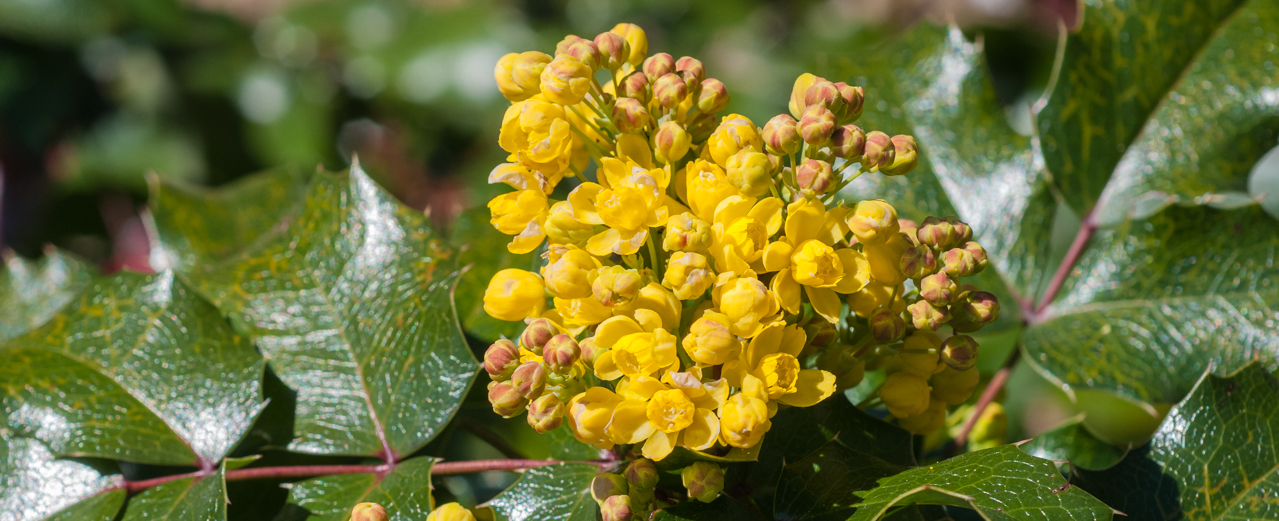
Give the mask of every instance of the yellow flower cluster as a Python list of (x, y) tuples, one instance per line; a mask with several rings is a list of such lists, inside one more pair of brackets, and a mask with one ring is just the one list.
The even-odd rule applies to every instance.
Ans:
[[(494, 168), (489, 180), (514, 189), (491, 200), (492, 226), (513, 238), (507, 249), (516, 253), (540, 251), (545, 262), (539, 273), (510, 268), (496, 273), (484, 294), (485, 310), (496, 319), (529, 323), (519, 339), (496, 341), (486, 354), (490, 402), (503, 417), (527, 412), (528, 422), (541, 433), (566, 423), (578, 440), (604, 449), (633, 444), (646, 459), (661, 460), (678, 447), (695, 452), (757, 446), (780, 407), (807, 407), (859, 382), (868, 361), (894, 373), (880, 394), (885, 404), (913, 431), (931, 405), (929, 379), (971, 368), (977, 344), (961, 334), (950, 351), (934, 332), (949, 322), (956, 331), (971, 331), (994, 319), (993, 296), (955, 282), (983, 268), (986, 256), (962, 222), (929, 218), (921, 227), (899, 219), (888, 202), (867, 199), (849, 207), (839, 196), (840, 189), (863, 174), (904, 175), (917, 165), (917, 147), (912, 137), (865, 130), (856, 125), (864, 102), (864, 89), (804, 73), (795, 83), (788, 114), (777, 115), (761, 128), (743, 115), (717, 116), (729, 103), (729, 91), (694, 58), (648, 53), (644, 30), (628, 23), (590, 40), (570, 35), (558, 44), (554, 56), (534, 51), (504, 56), (495, 69), (497, 84), (512, 104), (505, 115), (499, 140), (510, 161)], [(902, 371), (898, 359), (932, 359)], [(916, 336), (932, 335), (926, 348)], [(904, 386), (899, 375), (917, 375)]]

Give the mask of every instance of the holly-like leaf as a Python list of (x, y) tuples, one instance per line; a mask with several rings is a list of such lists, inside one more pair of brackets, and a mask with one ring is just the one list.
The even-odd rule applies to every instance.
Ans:
[(1075, 467), (1088, 470), (1102, 470), (1113, 466), (1123, 459), (1127, 450), (1109, 444), (1099, 439), (1084, 426), (1081, 418), (1074, 418), (1062, 425), (1041, 434), (1018, 447), (1028, 454), (1041, 458), (1059, 461), (1068, 461)]
[(1146, 449), (1132, 452), (1116, 467), (1100, 472), (1079, 471), (1074, 482), (1135, 519), (1253, 520), (1279, 518), (1279, 506), (1275, 492), (1279, 487), (1279, 397), (1279, 381), (1255, 362), (1224, 378), (1206, 373), (1186, 399), (1173, 409)]
[(247, 338), (236, 334), (215, 308), (169, 272), (147, 275), (124, 272), (98, 280), (42, 327), (0, 345), (6, 364), (0, 364), (0, 389), (7, 429), (43, 441), (55, 454), (99, 457), (162, 464), (201, 466), (217, 462), (240, 440), (262, 408), (260, 388), (264, 363)]
[(576, 463), (561, 463), (527, 470), (513, 485), (487, 503), (497, 513), (499, 521), (517, 521), (551, 519), (566, 521), (595, 521), (598, 508), (590, 494), (590, 484), (599, 471), (596, 465)]
[(489, 210), (483, 206), (463, 211), (452, 226), (449, 234), (452, 244), (460, 250), (458, 261), (459, 267), (470, 266), (459, 282), (455, 297), (463, 328), (469, 334), (486, 342), (491, 342), (503, 337), (515, 339), (523, 330), (524, 323), (498, 320), (488, 315), (483, 308), (483, 295), (492, 276), (502, 269), (517, 268), (537, 273), (543, 261), (536, 252), (525, 254), (512, 254), (506, 248), (512, 237), (499, 233), (489, 222)]
[(879, 520), (896, 507), (913, 504), (948, 505), (974, 509), (985, 519), (996, 521), (1033, 518), (1052, 520), (1093, 520), (1112, 519), (1113, 511), (1102, 502), (1077, 487), (1073, 487), (1063, 479), (1052, 462), (1030, 456), (1010, 444), (996, 448), (966, 454), (925, 466), (920, 466), (880, 480), (879, 485), (860, 495), (862, 499), (849, 521)]
[(257, 240), (250, 248), (219, 263), (204, 265), (188, 276), (242, 329), (252, 335), (276, 374), (298, 394), (292, 451), (322, 454), (374, 455), (389, 459), (414, 452), (437, 434), (454, 414), (480, 366), (464, 340), (452, 302), (455, 253), (433, 234), (424, 215), (400, 204), (382, 190), (356, 165), (346, 174), (316, 174), (298, 211), (279, 232)]
[(72, 256), (51, 247), (39, 261), (29, 261), (12, 254), (4, 254), (4, 270), (0, 272), (0, 341), (19, 336), (44, 323), (62, 307), (75, 298), (92, 280), (92, 270), (89, 266)]
[(906, 467), (889, 463), (873, 455), (851, 449), (837, 441), (829, 443), (803, 459), (787, 463), (778, 486), (774, 513), (777, 520), (843, 521), (852, 514), (854, 506), (860, 502), (858, 494), (875, 486), (878, 480), (905, 471)]
[(308, 521), (345, 521), (356, 504), (363, 502), (373, 502), (382, 505), (390, 516), (390, 520), (403, 521), (425, 519), (434, 507), (431, 491), (430, 471), (435, 459), (427, 457), (420, 457), (401, 462), (390, 472), (383, 476), (373, 473), (326, 476), (296, 483), (291, 486), (289, 502), (304, 508), (311, 513)]
[(0, 518), (9, 521), (36, 521), (48, 518), (52, 519), (108, 521), (116, 516), (124, 500), (123, 479), (118, 475), (103, 475), (99, 470), (80, 462), (55, 459), (55, 455), (38, 440), (0, 434)]
[(122, 521), (226, 521), (227, 498), (224, 476), (224, 469), (220, 468), (216, 471), (204, 476), (179, 479), (153, 487), (130, 499)]
[(1050, 378), (1064, 385), (1110, 389), (1128, 398), (1149, 403), (1174, 403), (1180, 400), (1209, 366), (1229, 372), (1256, 358), (1275, 367), (1279, 348), (1279, 267), (1274, 261), (1279, 242), (1279, 225), (1257, 206), (1234, 210), (1173, 206), (1145, 221), (1132, 221), (1094, 237), (1094, 245), (1083, 256), (1059, 299), (1044, 312), (1043, 322), (1029, 329), (1024, 340), (1026, 359)]

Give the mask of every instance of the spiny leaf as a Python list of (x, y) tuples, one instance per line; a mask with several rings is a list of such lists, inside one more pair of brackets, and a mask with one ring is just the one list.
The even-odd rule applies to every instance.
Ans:
[(345, 521), (356, 504), (363, 502), (373, 502), (382, 505), (390, 516), (390, 520), (401, 521), (425, 519), (434, 507), (431, 491), (430, 471), (435, 459), (427, 457), (419, 457), (402, 462), (383, 477), (373, 473), (328, 476), (308, 480), (292, 485), (288, 501), (303, 508), (311, 513), (308, 521)]
[(1067, 460), (1075, 467), (1090, 470), (1100, 470), (1111, 467), (1123, 459), (1127, 450), (1103, 442), (1087, 430), (1080, 418), (1074, 418), (1064, 424), (1037, 436), (1033, 439), (1019, 446), (1025, 453), (1041, 458), (1060, 461)]
[(205, 476), (179, 479), (151, 488), (130, 499), (122, 521), (226, 521), (227, 498), (225, 488), (224, 469), (220, 468), (215, 472)]
[(590, 494), (590, 484), (599, 471), (595, 465), (587, 464), (563, 463), (526, 470), (512, 486), (491, 500), (488, 504), (497, 514), (499, 520), (514, 521), (553, 519), (565, 521), (595, 521), (598, 508)]
[(506, 246), (512, 238), (499, 232), (489, 223), (489, 212), (487, 208), (478, 207), (460, 213), (450, 232), (451, 243), (460, 250), (458, 267), (471, 266), (459, 282), (455, 297), (460, 318), (466, 332), (486, 342), (491, 342), (503, 337), (514, 339), (523, 331), (524, 323), (498, 320), (488, 315), (483, 308), (483, 295), (492, 276), (502, 269), (517, 268), (537, 273), (540, 268), (542, 261), (537, 252), (519, 255), (510, 253)]
[(7, 521), (37, 521), (43, 519), (108, 521), (117, 515), (124, 499), (123, 481), (119, 475), (103, 475), (100, 471), (80, 462), (55, 459), (55, 455), (38, 440), (0, 435), (0, 519)]
[(89, 285), (92, 278), (92, 268), (74, 257), (55, 249), (49, 249), (39, 261), (29, 261), (9, 253), (4, 256), (5, 269), (0, 274), (0, 341), (19, 336), (42, 324)]
[(851, 449), (838, 442), (831, 442), (801, 460), (790, 462), (785, 466), (778, 486), (774, 517), (779, 520), (842, 521), (851, 516), (855, 504), (859, 502), (858, 494), (875, 486), (878, 480), (905, 471), (906, 467), (889, 463), (873, 455)]
[(244, 331), (252, 335), (276, 374), (298, 393), (292, 450), (320, 454), (376, 455), (387, 459), (414, 452), (439, 432), (456, 411), (480, 366), (461, 335), (451, 297), (458, 275), (452, 271), (456, 254), (431, 232), (425, 216), (402, 205), (379, 188), (357, 165), (345, 174), (316, 174), (296, 215), (282, 229), (223, 262), (204, 266), (188, 276)]
[(7, 427), (16, 433), (41, 439), (55, 454), (101, 457), (162, 464), (197, 465), (219, 461), (241, 438), (262, 408), (260, 391), (263, 363), (247, 338), (237, 335), (213, 306), (194, 293), (170, 271), (150, 276), (124, 272), (98, 280), (42, 327), (0, 345), (8, 363), (0, 365), (0, 388)]

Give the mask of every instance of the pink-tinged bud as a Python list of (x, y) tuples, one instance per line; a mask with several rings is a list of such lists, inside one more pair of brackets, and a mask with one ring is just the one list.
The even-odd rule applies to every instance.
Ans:
[(659, 104), (668, 109), (675, 109), (688, 96), (688, 89), (682, 77), (675, 73), (667, 73), (656, 80), (653, 84), (653, 90), (654, 98)]
[(488, 398), (492, 406), (495, 413), (505, 418), (513, 417), (523, 411), (528, 403), (526, 399), (518, 392), (510, 382), (492, 382), (489, 387)]
[(505, 56), (498, 62), (495, 68), (495, 76), (500, 92), (510, 101), (521, 101), (540, 93), (540, 77), (547, 64), (552, 61), (552, 57), (540, 52), (530, 51), (518, 54), (512, 53)]
[(668, 74), (676, 71), (676, 63), (674, 58), (670, 55), (666, 53), (657, 53), (644, 60), (643, 65), (643, 71), (650, 83), (654, 83), (660, 78)]
[(621, 132), (628, 133), (635, 133), (642, 132), (651, 120), (651, 117), (645, 108), (643, 103), (633, 98), (619, 98), (616, 102), (612, 111), (612, 119), (614, 123)]
[(630, 497), (626, 495), (615, 495), (607, 498), (601, 505), (600, 508), (601, 517), (603, 521), (631, 521), (635, 518)]
[(934, 253), (931, 249), (926, 247), (915, 246), (906, 250), (903, 254), (901, 262), (901, 267), (902, 271), (908, 278), (917, 280), (936, 273), (937, 267), (937, 261)]
[(911, 315), (913, 324), (916, 329), (927, 331), (935, 331), (941, 328), (941, 326), (950, 321), (951, 316), (946, 308), (939, 308), (934, 306), (925, 300), (920, 300), (911, 305), (907, 308)]
[(655, 465), (651, 460), (641, 458), (632, 461), (626, 468), (624, 472), (624, 476), (631, 487), (635, 487), (648, 489), (656, 486), (659, 478), (658, 470)]
[(943, 343), (941, 351), (941, 359), (945, 364), (958, 371), (967, 370), (975, 365), (978, 355), (978, 344), (972, 337), (965, 335), (953, 335)]
[(730, 96), (725, 86), (720, 80), (712, 78), (708, 78), (700, 82), (701, 90), (698, 95), (697, 106), (699, 111), (712, 114), (723, 110), (728, 104), (730, 100)]
[(630, 46), (626, 39), (616, 33), (606, 32), (596, 36), (594, 43), (599, 51), (601, 59), (601, 65), (605, 68), (611, 71), (616, 71), (628, 60), (630, 53)]
[(598, 70), (601, 65), (601, 53), (593, 41), (577, 37), (573, 37), (577, 39), (566, 45), (563, 51), (559, 51), (559, 46), (557, 46), (557, 54), (564, 54), (572, 56), (588, 66), (593, 71)]
[(538, 318), (530, 321), (520, 336), (520, 346), (538, 356), (541, 356), (543, 347), (558, 331), (554, 323), (547, 319), (543, 318)]
[(938, 307), (949, 305), (954, 297), (958, 294), (959, 289), (955, 282), (945, 273), (937, 273), (924, 277), (921, 282), (919, 289), (921, 298)]
[(684, 468), (681, 472), (681, 479), (688, 492), (689, 497), (705, 503), (710, 503), (717, 497), (724, 487), (724, 470), (712, 462), (698, 461)]
[(630, 485), (628, 484), (628, 480), (621, 475), (614, 473), (601, 473), (592, 480), (591, 487), (591, 493), (592, 497), (597, 503), (602, 505), (610, 497), (628, 494)]
[(547, 393), (530, 403), (528, 407), (527, 422), (537, 433), (544, 434), (559, 427), (562, 423), (565, 408), (563, 402), (553, 394)]
[(365, 502), (357, 504), (350, 512), (350, 521), (388, 521), (389, 517), (384, 507), (376, 503)]
[(859, 86), (850, 86), (843, 82), (839, 82), (834, 84), (839, 92), (839, 110), (835, 111), (837, 120), (840, 124), (846, 124), (854, 122), (858, 119), (862, 113), (865, 96), (864, 89)]
[(904, 239), (913, 246), (919, 246), (920, 244), (917, 238), (918, 224), (911, 220), (905, 219), (899, 219), (899, 227), (900, 233)]
[(560, 41), (556, 45), (555, 55), (565, 54), (574, 43), (585, 40), (577, 35), (568, 34)]
[(654, 136), (654, 152), (658, 161), (667, 164), (671, 164), (686, 156), (692, 142), (692, 136), (678, 123), (674, 121), (668, 121), (661, 124)]
[(998, 318), (1000, 305), (996, 296), (988, 292), (982, 291), (974, 291), (966, 294), (962, 300), (952, 307), (957, 317), (969, 322), (979, 325), (989, 324)]
[(577, 342), (570, 335), (561, 333), (552, 337), (543, 350), (543, 359), (548, 369), (555, 373), (562, 374), (567, 374), (572, 366), (581, 357), (581, 350)]
[(947, 217), (942, 220), (951, 225), (954, 230), (955, 236), (955, 244), (961, 245), (972, 240), (972, 230), (970, 226), (955, 217)]
[(824, 144), (829, 141), (835, 127), (835, 119), (833, 113), (823, 105), (808, 105), (797, 125), (800, 135), (805, 142), (815, 146)]
[(881, 308), (871, 315), (869, 320), (873, 337), (880, 342), (893, 342), (900, 339), (905, 333), (906, 325), (900, 314), (884, 308)]
[(484, 355), (484, 368), (494, 382), (508, 380), (515, 369), (519, 364), (519, 352), (517, 346), (511, 341), (507, 339), (499, 339), (488, 348)]
[(974, 241), (965, 241), (960, 247), (972, 254), (977, 266), (978, 273), (988, 265), (988, 260), (986, 252), (980, 244)]
[(806, 193), (817, 194), (823, 194), (834, 184), (834, 177), (830, 163), (813, 159), (808, 159), (803, 162), (796, 171), (796, 181), (801, 189)]
[(863, 157), (863, 167), (871, 171), (877, 171), (891, 165), (895, 157), (895, 149), (890, 136), (885, 133), (878, 131), (873, 131), (867, 134)]
[(947, 274), (954, 278), (960, 278), (974, 275), (980, 272), (981, 268), (976, 261), (972, 253), (967, 250), (960, 248), (953, 248), (943, 253), (942, 260), (943, 265), (942, 270)]
[(927, 217), (918, 230), (916, 234), (920, 243), (935, 249), (939, 251), (943, 251), (957, 244), (957, 237), (956, 230), (950, 222), (933, 217)]
[(633, 71), (621, 79), (617, 87), (617, 95), (619, 98), (629, 98), (637, 100), (645, 105), (652, 99), (652, 94), (647, 76), (640, 71)]
[(763, 128), (761, 134), (762, 139), (768, 152), (781, 156), (793, 154), (800, 149), (801, 143), (796, 119), (787, 114), (779, 114), (768, 121)]
[(510, 380), (511, 386), (526, 400), (532, 400), (541, 396), (545, 389), (547, 379), (546, 370), (543, 365), (533, 361), (529, 361), (522, 364), (515, 369)]
[(714, 132), (718, 127), (717, 117), (713, 114), (707, 113), (703, 113), (695, 117), (687, 126), (687, 130), (691, 137), (692, 143), (704, 143)]
[(866, 141), (866, 133), (858, 126), (849, 124), (835, 128), (831, 136), (831, 149), (835, 157), (846, 159), (853, 161), (859, 161), (864, 154)]
[(827, 348), (833, 346), (839, 338), (839, 332), (834, 325), (824, 320), (814, 320), (804, 327), (808, 342), (808, 346), (815, 349), (820, 348)]
[(815, 105), (821, 105), (831, 110), (839, 98), (839, 92), (835, 84), (828, 81), (819, 81), (807, 88), (804, 94), (804, 99), (806, 108)]
[(699, 83), (706, 78), (705, 68), (702, 62), (696, 58), (685, 56), (677, 60), (675, 64), (675, 71), (687, 71), (693, 74), (693, 75)]
[(637, 25), (629, 23), (619, 23), (609, 31), (618, 34), (627, 40), (630, 50), (630, 55), (627, 61), (634, 67), (639, 67), (648, 52), (648, 43), (645, 31)]
[(581, 351), (581, 361), (589, 367), (594, 367), (595, 362), (598, 357), (605, 349), (600, 347), (595, 344), (594, 337), (588, 337), (579, 342), (579, 348)]
[(591, 82), (592, 69), (586, 64), (574, 57), (561, 53), (545, 66), (540, 77), (540, 87), (542, 95), (550, 102), (562, 105), (574, 105), (582, 101), (590, 88)]
[(894, 151), (894, 156), (892, 162), (887, 166), (881, 167), (880, 172), (885, 175), (892, 176), (905, 175), (914, 169), (918, 165), (917, 148), (917, 144), (912, 136), (904, 135), (896, 135), (891, 138)]

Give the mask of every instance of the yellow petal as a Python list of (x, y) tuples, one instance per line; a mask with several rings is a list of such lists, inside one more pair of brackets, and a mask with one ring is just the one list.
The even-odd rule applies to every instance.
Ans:
[(612, 417), (604, 431), (614, 443), (623, 444), (634, 444), (646, 439), (657, 429), (647, 420), (647, 401), (641, 400), (625, 399), (613, 409)]
[(651, 398), (653, 394), (668, 389), (668, 387), (660, 381), (650, 376), (641, 376), (634, 378), (627, 378), (617, 385), (617, 394), (621, 395), (628, 399), (644, 400), (645, 401)]
[(660, 461), (670, 454), (675, 445), (676, 437), (678, 433), (670, 434), (658, 430), (654, 430), (642, 448), (642, 455), (646, 458), (655, 461)]
[(770, 282), (770, 288), (777, 297), (781, 308), (790, 313), (799, 313), (801, 302), (800, 290), (801, 286), (791, 275), (789, 268), (782, 270), (776, 274)]
[(621, 241), (621, 235), (618, 230), (610, 228), (591, 237), (587, 242), (585, 250), (595, 256), (600, 257), (605, 257), (611, 255)]
[(809, 286), (804, 286), (805, 293), (808, 297), (810, 302), (817, 313), (832, 323), (838, 322), (842, 309), (842, 304), (841, 300), (836, 292), (829, 288), (816, 288)]
[(629, 334), (636, 333), (640, 333), (645, 331), (639, 323), (629, 317), (623, 316), (615, 316), (603, 321), (597, 326), (595, 338), (596, 345), (602, 347), (610, 349), (621, 338)]
[[(648, 237), (648, 228), (644, 227), (637, 230), (631, 231), (625, 231), (613, 229), (608, 230), (611, 232), (616, 232), (618, 238), (617, 242), (613, 244), (611, 253), (616, 253), (620, 255), (630, 255), (636, 253), (645, 243)], [(590, 240), (586, 250), (591, 251)], [(602, 256), (608, 255), (604, 253)]]
[(746, 216), (756, 202), (754, 198), (742, 195), (731, 195), (719, 203), (714, 212), (713, 223), (721, 223), (730, 224), (739, 219)]
[(823, 400), (834, 393), (836, 377), (831, 373), (816, 369), (804, 369), (799, 372), (796, 383), (796, 392), (781, 396), (778, 400), (785, 404), (798, 407), (809, 407)]
[(573, 209), (574, 218), (583, 223), (597, 225), (604, 224), (598, 213), (595, 201), (598, 199), (599, 194), (604, 188), (600, 185), (596, 183), (586, 182), (574, 189), (569, 195), (568, 199)]
[(524, 254), (532, 251), (541, 245), (546, 235), (539, 220), (532, 220), (520, 234), (514, 237), (508, 245), (508, 251), (515, 254)]
[(783, 335), (778, 352), (789, 354), (798, 357), (804, 346), (807, 340), (805, 331), (797, 325), (784, 327)]
[(634, 310), (633, 315), (635, 322), (639, 324), (643, 331), (652, 332), (663, 327), (662, 317), (655, 311), (641, 308)]
[(845, 219), (851, 209), (845, 206), (839, 205), (828, 210), (825, 215), (825, 221), (820, 239), (827, 244), (832, 246), (840, 242), (849, 233), (849, 229)]
[(747, 365), (752, 368), (758, 366), (763, 357), (777, 352), (784, 335), (784, 327), (775, 324), (764, 328), (757, 336), (750, 340), (743, 355), (743, 358)]
[(718, 409), (728, 397), (730, 386), (726, 378), (719, 378), (721, 379), (705, 383), (704, 387), (706, 390), (706, 396), (700, 399), (704, 400), (708, 399), (710, 403), (705, 406), (699, 403), (697, 406), (712, 409)]
[(777, 271), (785, 269), (790, 266), (791, 262), (790, 258), (794, 250), (793, 246), (787, 242), (779, 240), (771, 243), (765, 248), (762, 259), (764, 267), (766, 271)]
[(847, 248), (835, 251), (843, 267), (844, 273), (834, 288), (835, 292), (846, 294), (856, 293), (865, 287), (869, 283), (871, 274), (869, 261), (863, 253)]
[(722, 379), (726, 381), (728, 386), (740, 388), (743, 386), (743, 381), (750, 371), (745, 362), (741, 360), (730, 360), (723, 365), (721, 372)]
[(748, 216), (753, 218), (757, 221), (765, 224), (767, 232), (770, 237), (775, 234), (781, 229), (783, 222), (783, 217), (782, 210), (784, 205), (781, 199), (774, 197), (766, 197), (755, 204), (748, 214)]
[(652, 154), (647, 142), (642, 136), (635, 134), (623, 134), (617, 138), (617, 151), (618, 155), (626, 159), (633, 161), (641, 167), (645, 169), (653, 169)]
[(596, 359), (594, 366), (594, 371), (597, 377), (603, 380), (614, 380), (624, 375), (614, 360), (614, 352), (610, 350), (600, 354)]
[(742, 378), (741, 392), (750, 397), (756, 398), (762, 401), (771, 403), (767, 395), (767, 387), (763, 381), (752, 375), (747, 374)]
[(788, 242), (795, 244), (801, 244), (806, 241), (817, 238), (825, 221), (825, 209), (822, 203), (816, 199), (804, 199), (791, 203), (788, 208), (788, 216), (785, 222), (785, 232)]
[(710, 448), (717, 441), (720, 428), (718, 417), (711, 409), (699, 408), (694, 415), (693, 423), (683, 431), (682, 441), (684, 446), (690, 449), (699, 451)]

